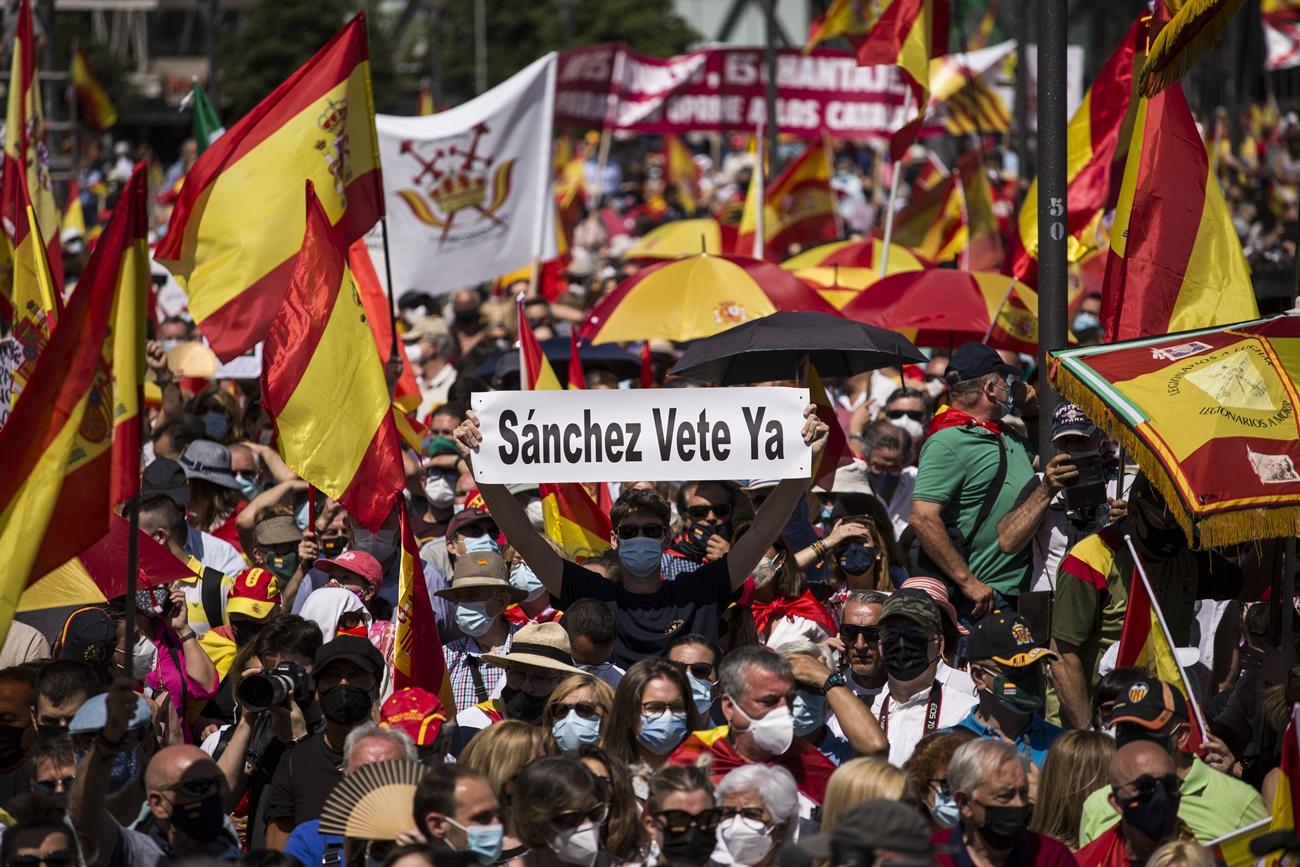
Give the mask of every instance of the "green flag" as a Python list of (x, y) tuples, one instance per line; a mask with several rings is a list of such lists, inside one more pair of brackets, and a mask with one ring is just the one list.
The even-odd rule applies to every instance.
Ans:
[(201, 153), (225, 131), (213, 106), (209, 100), (200, 84), (196, 80), (193, 84), (188, 100), (191, 104), (193, 115), (193, 131), (199, 153)]

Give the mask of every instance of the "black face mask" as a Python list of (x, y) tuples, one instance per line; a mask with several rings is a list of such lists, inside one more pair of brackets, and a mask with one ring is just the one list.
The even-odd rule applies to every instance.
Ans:
[(325, 558), (332, 558), (336, 557), (343, 552), (347, 544), (347, 538), (343, 536), (334, 536), (321, 538), (321, 551)]
[(23, 745), (23, 740), (27, 729), (5, 724), (0, 724), (0, 769), (11, 769), (18, 765), (24, 758), (26, 751)]
[(331, 688), (320, 696), (321, 710), (326, 719), (340, 725), (355, 725), (370, 717), (373, 700), (369, 692), (348, 684), (340, 684)]
[(900, 634), (887, 644), (882, 637), (881, 644), (882, 660), (887, 674), (896, 680), (909, 681), (919, 677), (932, 662), (929, 652), (929, 638)]
[(507, 717), (530, 723), (536, 723), (540, 719), (549, 696), (535, 696), (507, 685), (502, 688), (501, 697), (504, 704)]
[(1169, 837), (1174, 831), (1177, 825), (1180, 802), (1180, 791), (1170, 792), (1164, 781), (1156, 780), (1153, 788), (1134, 799), (1120, 804), (1124, 823), (1152, 841), (1160, 841)]
[(689, 865), (693, 867), (703, 867), (708, 861), (717, 841), (716, 833), (703, 831), (693, 824), (683, 832), (675, 834), (665, 829), (663, 833), (662, 851), (667, 861), (674, 864)]
[(182, 805), (174, 804), (170, 821), (176, 830), (196, 841), (203, 843), (212, 842), (221, 832), (224, 826), (224, 817), (220, 793), (214, 792), (201, 800), (193, 803)]
[(844, 573), (852, 575), (861, 575), (867, 572), (874, 564), (877, 558), (877, 551), (875, 547), (865, 545), (859, 542), (851, 542), (844, 550), (839, 559), (840, 568)]
[(465, 308), (461, 309), (455, 309), (453, 313), (454, 319), (457, 324), (464, 326), (475, 324), (479, 322), (479, 311), (475, 308)]
[(1019, 806), (984, 805), (986, 817), (984, 823), (979, 830), (981, 835), (991, 848), (1001, 851), (1012, 849), (1025, 837), (1032, 814), (1032, 804)]

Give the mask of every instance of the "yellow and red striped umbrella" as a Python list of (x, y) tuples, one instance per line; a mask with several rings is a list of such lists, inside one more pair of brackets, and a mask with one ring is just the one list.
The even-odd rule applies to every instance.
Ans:
[(629, 260), (654, 260), (675, 259), (704, 252), (715, 255), (730, 253), (735, 243), (736, 231), (734, 227), (723, 227), (715, 218), (703, 218), (671, 221), (652, 230), (640, 238), (624, 253), (623, 258)]
[(795, 275), (809, 285), (835, 309), (841, 310), (864, 290), (880, 279), (879, 271), (868, 268), (859, 268), (831, 266), (805, 268), (795, 271)]
[[(781, 263), (781, 267), (795, 271), (808, 268), (838, 266), (848, 268), (868, 268), (879, 272), (879, 263), (884, 250), (884, 241), (873, 238), (859, 241), (839, 241), (821, 245), (805, 251)], [(908, 248), (891, 243), (888, 264), (888, 274), (920, 270), (931, 264)]]
[(594, 344), (659, 339), (682, 342), (709, 336), (780, 310), (836, 313), (835, 309), (789, 271), (760, 260), (736, 256), (715, 256), (703, 254), (651, 266), (630, 277), (596, 306), (582, 326), (582, 338)]

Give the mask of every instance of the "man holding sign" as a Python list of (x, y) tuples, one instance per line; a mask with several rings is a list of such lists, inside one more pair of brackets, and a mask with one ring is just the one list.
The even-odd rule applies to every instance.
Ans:
[[(507, 540), (524, 558), (563, 610), (582, 598), (597, 598), (610, 608), (619, 624), (611, 661), (625, 668), (643, 657), (659, 656), (673, 638), (697, 632), (717, 641), (721, 618), (731, 599), (778, 536), (810, 481), (806, 475), (782, 481), (757, 511), (753, 525), (724, 556), (675, 581), (662, 581), (660, 559), (670, 540), (671, 513), (668, 502), (652, 489), (623, 491), (611, 509), (612, 544), (619, 558), (619, 579), (616, 583), (559, 556), (532, 526), (525, 511), (506, 489), (507, 479), (488, 469), (481, 473), (478, 463), (491, 464), (493, 450), (509, 449), (509, 437), (500, 434), (500, 417), (527, 418), (529, 405), (539, 395), (576, 403), (569, 418), (583, 419), (577, 400), (590, 410), (598, 400), (617, 401), (622, 392), (503, 392), (476, 396), (476, 406), (493, 420), (480, 427), (480, 415), (471, 411), (455, 434), (479, 481), (481, 495)], [(806, 401), (806, 391), (790, 389), (698, 389), (698, 399), (707, 401), (715, 417), (725, 416), (728, 392), (746, 392), (747, 402), (768, 410), (772, 464), (810, 467), (827, 442), (828, 428), (816, 415), (812, 404), (792, 413), (783, 406), (795, 394)], [(692, 473), (700, 480), (715, 479), (723, 468), (715, 447), (712, 462), (694, 463), (680, 452), (654, 469), (662, 472)], [(591, 473), (591, 482), (626, 471), (587, 464), (547, 470), (556, 474)], [(706, 419), (682, 391), (669, 394), (681, 417)], [(775, 441), (784, 434), (803, 454), (793, 455)], [(735, 451), (749, 453), (743, 436), (734, 437)], [(736, 414), (754, 418), (759, 412), (749, 405)], [(626, 408), (618, 408), (625, 428), (632, 425)], [(642, 468), (630, 470), (631, 478), (648, 479)], [(653, 418), (664, 407), (641, 407)], [(614, 412), (594, 413), (613, 424)], [(647, 424), (654, 449), (653, 419)], [(772, 393), (772, 402), (764, 406), (764, 392)], [(637, 393), (645, 405), (645, 392)]]

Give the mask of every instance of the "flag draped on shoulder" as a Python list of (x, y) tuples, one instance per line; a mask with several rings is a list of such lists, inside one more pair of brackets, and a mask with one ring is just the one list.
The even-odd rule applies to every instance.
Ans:
[(1208, 155), (1180, 85), (1176, 83), (1150, 98), (1139, 101), (1111, 233), (1111, 248), (1107, 262), (1100, 315), (1108, 342), (1218, 325), (1259, 317), (1248, 266), (1217, 178), (1210, 174)]
[(63, 282), (62, 259), (60, 252), (59, 211), (54, 199), (45, 146), (45, 123), (36, 60), (30, 0), (20, 0), (17, 13), (17, 26), (13, 48), (4, 139), (3, 177), (0, 181), (0, 217), (4, 232), (17, 248), (29, 232), (24, 208), (30, 203), (35, 212), (55, 288), (61, 293)]
[(358, 13), (329, 43), (203, 152), (186, 176), (165, 235), (155, 254), (187, 291), (190, 310), (217, 356), (228, 361), (264, 337), (283, 301), (303, 233), (302, 189), (305, 181), (313, 181), (324, 210), (346, 244), (364, 234), (384, 213), (367, 48), (364, 13)]
[(394, 615), (396, 620), (394, 645), (392, 657), (394, 690), (419, 687), (439, 696), (448, 718), (452, 720), (457, 712), (450, 680), (446, 668), (442, 644), (417, 544), (410, 523), (410, 517), (403, 497), (397, 496), (401, 542), (398, 584), (398, 604)]
[(898, 161), (916, 139), (926, 111), (931, 59), (948, 53), (949, 0), (885, 0), (886, 6), (858, 49), (858, 65), (895, 65), (901, 69), (912, 96), (910, 107), (915, 116), (892, 135), (890, 144), (891, 158)]
[(777, 178), (765, 185), (761, 220), (757, 212), (757, 204), (752, 205), (748, 196), (736, 244), (736, 250), (759, 249), (756, 237), (761, 230), (763, 258), (778, 263), (793, 244), (809, 247), (839, 239), (835, 196), (830, 187), (831, 165), (828, 149), (821, 143), (813, 142), (800, 156), (785, 167)]
[(88, 125), (96, 132), (104, 132), (116, 124), (118, 117), (116, 108), (96, 77), (86, 54), (80, 47), (76, 47), (73, 52), (71, 74), (75, 94)]
[(264, 405), (275, 422), (284, 460), (297, 474), (339, 502), (367, 528), (380, 527), (393, 508), (393, 499), (405, 485), (397, 432), (391, 411), (392, 402), (380, 357), (354, 278), (346, 263), (343, 243), (309, 181), (307, 185), (305, 232), (293, 266), (283, 304), (266, 337), (263, 352), (262, 388)]
[(77, 287), (30, 380), (26, 398), (16, 408), (0, 435), (0, 454), (5, 455), (6, 471), (0, 478), (0, 555), (6, 567), (0, 582), (0, 644), (8, 630), (19, 596), (28, 584), (77, 555), (108, 532), (111, 510), (123, 492), (131, 493), (139, 478), (114, 479), (115, 416), (121, 418), (130, 371), (117, 363), (131, 351), (123, 322), (148, 289), (149, 271), (145, 240), (147, 228), (147, 180), (144, 166), (137, 166), (78, 282)]
[[(1067, 179), (1066, 220), (1067, 259), (1072, 263), (1081, 261), (1096, 245), (1095, 237), (1097, 225), (1112, 199), (1112, 165), (1123, 142), (1121, 131), (1132, 98), (1134, 61), (1140, 40), (1145, 37), (1146, 25), (1139, 19), (1129, 28), (1116, 51), (1105, 61), (1068, 125), (1066, 168)], [(1036, 178), (1028, 190), (1018, 216), (1018, 235), (1013, 239), (1008, 258), (1009, 271), (1033, 288), (1037, 286), (1038, 225), (1038, 182)]]

